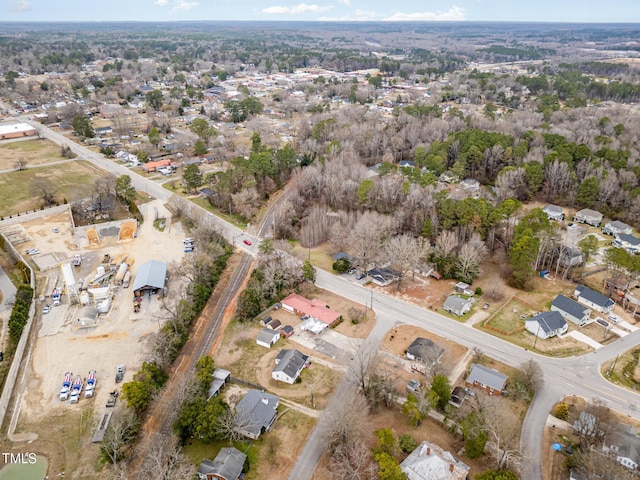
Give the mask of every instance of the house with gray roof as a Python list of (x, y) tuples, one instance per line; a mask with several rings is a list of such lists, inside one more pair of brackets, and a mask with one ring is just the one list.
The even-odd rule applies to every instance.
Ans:
[(567, 322), (558, 311), (552, 311), (550, 312), (544, 312), (534, 316), (525, 321), (525, 326), (526, 330), (542, 339), (546, 339), (557, 335), (561, 335), (567, 332), (568, 328)]
[(602, 227), (602, 231), (604, 234), (613, 235), (623, 234), (630, 235), (632, 232), (632, 227), (621, 221), (616, 220), (614, 221), (608, 222)]
[(542, 210), (547, 215), (549, 220), (561, 221), (564, 220), (564, 213), (562, 207), (555, 205), (549, 205), (545, 206)]
[(559, 312), (563, 318), (574, 323), (579, 326), (583, 326), (590, 321), (591, 310), (583, 305), (563, 295), (557, 295), (557, 297), (552, 301), (550, 310)]
[(245, 464), (247, 457), (244, 453), (233, 447), (223, 447), (213, 461), (209, 460), (204, 460), (200, 465), (197, 472), (198, 480), (238, 480), (245, 469)]
[(250, 389), (238, 403), (235, 410), (235, 423), (237, 431), (245, 436), (255, 440), (271, 428), (275, 420), (279, 403), (279, 397), (260, 390)]
[(480, 364), (472, 364), (470, 372), (466, 380), (466, 384), (469, 386), (474, 386), (482, 388), (491, 395), (501, 395), (506, 386), (508, 381), (508, 377), (494, 369), (485, 366)]
[(443, 307), (444, 310), (453, 314), (459, 316), (463, 315), (471, 309), (472, 302), (471, 298), (466, 298), (460, 297), (456, 295), (449, 295), (445, 301)]
[(575, 223), (576, 222), (582, 223), (586, 223), (595, 227), (599, 227), (603, 219), (603, 215), (599, 212), (594, 210), (588, 209), (582, 209), (576, 213), (573, 219)]
[(282, 381), (289, 384), (293, 384), (299, 376), (303, 369), (309, 365), (309, 356), (303, 354), (299, 351), (295, 349), (285, 349), (280, 351), (275, 360), (276, 365), (272, 372), (272, 378), (278, 381)]
[(271, 346), (275, 345), (280, 338), (280, 332), (267, 327), (264, 327), (258, 334), (256, 338), (256, 342), (257, 344), (266, 348), (271, 348)]
[(444, 353), (444, 349), (435, 344), (432, 340), (426, 338), (418, 337), (410, 344), (406, 351), (406, 357), (410, 360), (416, 360), (424, 362), (425, 364), (432, 365), (439, 363)]
[(401, 469), (407, 476), (407, 480), (466, 480), (470, 470), (469, 466), (454, 457), (450, 452), (446, 451), (436, 444), (428, 441), (423, 441), (400, 465)]
[(583, 285), (578, 285), (574, 292), (574, 297), (576, 297), (578, 301), (592, 309), (602, 313), (610, 313), (613, 309), (615, 302), (610, 298)]
[(612, 243), (613, 247), (625, 249), (628, 253), (635, 254), (640, 253), (640, 239), (630, 234), (616, 234), (615, 239)]

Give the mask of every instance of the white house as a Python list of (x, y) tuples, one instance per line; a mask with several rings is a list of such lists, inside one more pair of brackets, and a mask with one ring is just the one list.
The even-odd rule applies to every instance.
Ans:
[(525, 326), (526, 330), (542, 339), (545, 339), (553, 337), (557, 335), (561, 335), (567, 332), (568, 326), (566, 321), (559, 312), (555, 311), (544, 312), (530, 318), (525, 321)]
[(449, 295), (445, 301), (443, 307), (444, 310), (458, 316), (462, 316), (471, 309), (472, 302), (472, 298), (465, 298), (454, 295)]
[(617, 221), (607, 222), (602, 229), (603, 234), (613, 235), (622, 234), (630, 235), (632, 232), (632, 227), (623, 222)]
[(549, 220), (561, 221), (564, 220), (564, 213), (562, 207), (555, 205), (549, 205), (545, 206), (542, 210), (547, 215)]
[(603, 217), (601, 213), (594, 210), (588, 209), (583, 209), (575, 213), (573, 221), (581, 223), (586, 223), (595, 227), (599, 227), (602, 221)]
[(563, 295), (559, 295), (552, 301), (550, 310), (559, 312), (565, 319), (574, 323), (579, 326), (585, 325), (590, 319), (591, 310), (583, 305)]
[(284, 382), (289, 384), (293, 384), (299, 376), (303, 369), (309, 365), (309, 356), (303, 354), (297, 350), (283, 349), (278, 355), (275, 360), (276, 366), (272, 372), (272, 378), (275, 380)]
[(578, 285), (574, 292), (574, 297), (581, 303), (592, 309), (602, 313), (608, 313), (612, 311), (615, 304), (613, 300), (583, 285)]
[(615, 234), (615, 239), (612, 243), (613, 247), (625, 249), (628, 253), (635, 254), (640, 253), (640, 239), (630, 234), (621, 234)]

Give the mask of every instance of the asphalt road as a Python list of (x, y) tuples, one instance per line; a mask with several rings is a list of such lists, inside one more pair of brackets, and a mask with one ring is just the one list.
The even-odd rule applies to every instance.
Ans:
[[(529, 359), (535, 359), (540, 365), (544, 373), (544, 385), (538, 390), (524, 421), (520, 445), (526, 457), (521, 477), (525, 480), (537, 480), (541, 479), (541, 440), (545, 422), (552, 405), (566, 395), (576, 395), (589, 399), (597, 397), (605, 401), (611, 408), (636, 419), (640, 419), (639, 403), (640, 398), (637, 394), (609, 383), (598, 373), (600, 365), (640, 343), (640, 330), (594, 352), (578, 357), (555, 359), (536, 354), (446, 317), (381, 293), (375, 292), (373, 306), (377, 315), (377, 322), (370, 339), (378, 344), (385, 333), (396, 324), (409, 324), (418, 326), (470, 348), (479, 347), (486, 355), (510, 365), (518, 365)], [(174, 195), (156, 183), (69, 140), (62, 135), (23, 117), (24, 121), (38, 127), (45, 137), (61, 145), (68, 145), (79, 156), (116, 175), (129, 174), (135, 187), (166, 202)], [(318, 270), (316, 282), (318, 286), (363, 304), (369, 303), (372, 291), (348, 279)], [(322, 418), (312, 433), (289, 478), (293, 480), (304, 480), (311, 477), (323, 452), (320, 436)], [(201, 211), (220, 227), (224, 235), (235, 244), (237, 239), (250, 239), (252, 246), (237, 243), (251, 253), (255, 253), (259, 239), (248, 235), (237, 228), (194, 204), (192, 208)], [(345, 402), (355, 391), (355, 387), (344, 380), (336, 390), (331, 402)], [(264, 236), (267, 232), (259, 231), (259, 235)]]

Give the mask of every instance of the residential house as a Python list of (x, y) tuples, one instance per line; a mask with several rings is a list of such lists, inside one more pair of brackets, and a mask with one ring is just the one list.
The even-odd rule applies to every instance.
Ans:
[(640, 439), (635, 428), (630, 425), (617, 423), (613, 426), (612, 430), (606, 438), (605, 443), (602, 448), (604, 453), (614, 455), (618, 463), (631, 470), (637, 470), (640, 465)]
[(610, 313), (613, 309), (615, 302), (611, 299), (583, 285), (578, 285), (574, 291), (574, 295), (580, 303), (584, 304), (592, 309), (602, 313)]
[(245, 454), (233, 447), (223, 447), (213, 461), (209, 460), (205, 460), (201, 463), (197, 472), (198, 480), (238, 480), (245, 469), (245, 464), (247, 457)]
[(556, 311), (560, 313), (563, 318), (574, 323), (579, 326), (583, 326), (590, 320), (591, 310), (583, 305), (561, 294), (556, 296), (551, 304), (551, 311)]
[(462, 316), (471, 309), (472, 302), (472, 298), (464, 298), (454, 295), (449, 295), (445, 301), (443, 307), (444, 310), (458, 316)]
[(271, 428), (276, 418), (280, 398), (276, 396), (262, 391), (250, 389), (238, 403), (235, 410), (235, 423), (238, 430), (241, 434), (255, 440)]
[(632, 227), (620, 221), (615, 220), (615, 221), (608, 222), (602, 227), (602, 231), (604, 234), (613, 235), (623, 234), (630, 235), (632, 232)]
[(280, 338), (280, 332), (269, 328), (265, 327), (257, 334), (256, 341), (257, 344), (266, 348), (271, 348), (271, 346), (275, 345)]
[(540, 338), (545, 339), (558, 335), (561, 335), (567, 332), (568, 328), (567, 322), (558, 311), (552, 311), (550, 312), (544, 312), (530, 318), (525, 321), (525, 329)]
[(601, 213), (594, 210), (588, 209), (583, 209), (575, 213), (573, 220), (576, 222), (582, 223), (586, 223), (595, 227), (599, 227), (602, 221), (603, 217)]
[(508, 377), (494, 369), (485, 366), (480, 364), (472, 364), (470, 372), (466, 380), (467, 386), (477, 386), (485, 390), (491, 395), (501, 395), (506, 386), (508, 381)]
[(461, 461), (455, 458), (450, 452), (446, 451), (436, 444), (428, 441), (423, 441), (400, 465), (401, 469), (406, 475), (408, 480), (466, 480), (469, 473), (470, 467)]
[(165, 160), (153, 161), (148, 162), (144, 164), (143, 164), (142, 168), (145, 172), (150, 173), (155, 171), (159, 168), (164, 167), (170, 167), (171, 165), (171, 160), (169, 159), (163, 159)]
[(98, 127), (94, 129), (96, 136), (100, 136), (107, 135), (111, 134), (113, 131), (112, 127), (108, 126), (104, 126), (106, 127)]
[(573, 267), (583, 264), (583, 257), (582, 252), (578, 249), (563, 245), (558, 248), (559, 252), (559, 259), (560, 265), (564, 266)]
[(550, 204), (546, 206), (542, 209), (545, 214), (547, 214), (549, 220), (562, 221), (564, 220), (564, 213), (562, 207)]
[(409, 346), (406, 351), (406, 357), (410, 360), (418, 360), (424, 362), (425, 364), (432, 365), (439, 363), (444, 353), (444, 349), (435, 344), (432, 340), (426, 338), (418, 337)]
[(218, 395), (223, 386), (229, 381), (231, 377), (231, 373), (229, 371), (216, 367), (212, 375), (213, 378), (209, 386), (208, 395), (207, 399)]
[(353, 265), (355, 261), (354, 257), (344, 252), (337, 252), (333, 257), (334, 262), (343, 259), (347, 261), (351, 265)]
[(367, 272), (371, 279), (373, 283), (379, 286), (385, 287), (399, 278), (396, 272), (390, 269), (386, 268), (376, 268), (370, 270)]
[(217, 196), (216, 192), (212, 189), (208, 187), (204, 187), (199, 190), (199, 194), (201, 197), (209, 199), (210, 198), (214, 198)]
[(612, 243), (613, 247), (625, 249), (628, 253), (635, 254), (640, 253), (640, 239), (630, 234), (616, 234), (615, 239)]
[(330, 309), (323, 301), (315, 299), (309, 300), (297, 294), (292, 294), (281, 301), (282, 308), (297, 315), (305, 315), (318, 320), (330, 327), (337, 323), (341, 319), (341, 314)]
[(289, 384), (293, 384), (299, 376), (303, 369), (309, 365), (309, 356), (303, 354), (298, 350), (283, 349), (285, 350), (280, 351), (275, 360), (276, 367), (272, 370), (272, 378), (278, 381), (282, 381)]

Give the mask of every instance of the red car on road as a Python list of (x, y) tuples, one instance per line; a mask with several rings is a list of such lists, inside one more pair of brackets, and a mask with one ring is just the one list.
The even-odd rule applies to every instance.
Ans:
[(250, 241), (246, 239), (242, 241), (244, 242), (243, 243), (250, 246), (251, 245), (252, 245), (251, 241)]

